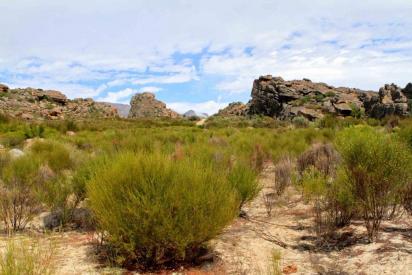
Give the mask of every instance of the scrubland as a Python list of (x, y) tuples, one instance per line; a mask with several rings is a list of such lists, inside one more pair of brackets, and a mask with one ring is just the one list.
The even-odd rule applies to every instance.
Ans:
[[(0, 243), (0, 274), (121, 274), (125, 270), (142, 273), (223, 274), (279, 274), (283, 273), (326, 274), (336, 269), (287, 258), (290, 253), (323, 253), (332, 257), (351, 244), (364, 249), (382, 241), (390, 222), (393, 232), (401, 232), (403, 238), (395, 252), (403, 251), (410, 260), (412, 256), (412, 152), (412, 120), (392, 117), (382, 120), (328, 117), (316, 122), (295, 120), (289, 123), (262, 117), (246, 118), (210, 118), (201, 126), (190, 120), (105, 120), (57, 121), (30, 123), (0, 116), (0, 215), (2, 235)], [(292, 245), (297, 240), (296, 232), (280, 231), (267, 225), (302, 227), (310, 236), (310, 244), (304, 248)], [(241, 262), (248, 262), (243, 256), (250, 256), (259, 268), (243, 268)], [(258, 250), (271, 252), (267, 254), (247, 254)], [(402, 260), (397, 265), (410, 265), (412, 261)], [(358, 273), (352, 265), (353, 270), (342, 270), (349, 274)], [(304, 212), (305, 218), (296, 213), (292, 215), (292, 210)], [(285, 235), (270, 235), (271, 230)], [(347, 231), (353, 229), (348, 238)]]

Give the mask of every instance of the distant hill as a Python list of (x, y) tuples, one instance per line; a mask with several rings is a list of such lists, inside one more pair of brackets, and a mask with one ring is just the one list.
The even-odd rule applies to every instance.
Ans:
[(112, 107), (117, 109), (119, 116), (123, 118), (127, 118), (130, 110), (131, 106), (127, 104), (111, 103), (106, 103), (108, 104), (112, 106)]
[(208, 114), (204, 113), (197, 113), (193, 110), (190, 110), (186, 112), (183, 115), (183, 117), (190, 118), (190, 117), (207, 118), (208, 116)]

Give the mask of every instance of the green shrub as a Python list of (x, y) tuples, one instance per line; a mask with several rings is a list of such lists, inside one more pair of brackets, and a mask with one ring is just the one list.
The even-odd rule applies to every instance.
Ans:
[(45, 129), (43, 125), (39, 124), (40, 125), (32, 124), (28, 124), (24, 129), (24, 134), (26, 139), (39, 137), (37, 138), (43, 138), (44, 136)]
[(24, 132), (20, 131), (10, 131), (1, 136), (1, 143), (9, 147), (16, 147), (22, 145), (25, 140), (25, 136)]
[(260, 186), (257, 180), (257, 176), (256, 172), (249, 167), (238, 163), (233, 168), (230, 172), (228, 177), (229, 181), (238, 193), (240, 200), (240, 204), (239, 208), (242, 208), (243, 205), (251, 200), (256, 197), (260, 190)]
[(0, 254), (0, 275), (49, 275), (54, 274), (55, 268), (53, 260), (53, 256), (54, 250), (52, 245), (48, 245), (40, 244), (40, 242), (31, 242), (23, 240), (9, 240), (4, 250)]
[(36, 159), (29, 155), (24, 156), (9, 162), (3, 169), (2, 176), (3, 181), (0, 181), (0, 217), (4, 224), (6, 230), (8, 231), (12, 230), (15, 231), (24, 229), (28, 222), (40, 211), (41, 207), (39, 196), (39, 189), (40, 185), (39, 174), (39, 163)]
[(399, 195), (409, 181), (411, 176), (411, 171), (410, 167), (411, 159), (410, 151), (402, 144), (389, 135), (378, 131), (369, 127), (351, 127), (339, 133), (336, 143), (339, 151), (342, 157), (345, 179), (342, 184), (348, 185), (353, 195), (354, 199), (359, 206), (368, 232), (369, 240), (374, 240), (377, 236), (380, 227), (381, 221), (385, 216), (389, 208), (395, 204), (399, 203)]
[(102, 231), (107, 233), (109, 242), (115, 247), (119, 256), (116, 260), (127, 266), (144, 265), (146, 268), (178, 261), (190, 261), (197, 257), (207, 241), (216, 236), (237, 214), (239, 203), (233, 188), (227, 180), (225, 176), (209, 166), (191, 159), (185, 159), (178, 161), (173, 161), (164, 155), (144, 153), (140, 154), (122, 153), (103, 164), (94, 172), (92, 178), (87, 185), (87, 190), (90, 206)]
[(304, 128), (309, 126), (309, 121), (305, 118), (301, 116), (297, 116), (292, 119), (293, 126), (294, 125), (299, 128)]
[(275, 168), (275, 181), (274, 188), (278, 196), (282, 195), (288, 185), (292, 183), (293, 174), (294, 176), (295, 165), (294, 161), (289, 157), (291, 156), (284, 156), (276, 163)]
[(357, 119), (359, 119), (363, 117), (364, 117), (364, 110), (356, 105), (357, 104), (352, 103), (350, 104), (351, 112), (351, 116)]
[(326, 237), (335, 230), (336, 227), (341, 227), (349, 224), (353, 215), (356, 210), (356, 205), (349, 187), (342, 182), (344, 174), (338, 173), (337, 177), (332, 178), (317, 169), (313, 165), (303, 172), (301, 180), (301, 185), (304, 196), (307, 200), (313, 203), (313, 209), (315, 224), (315, 228), (318, 238)]
[(75, 163), (71, 156), (69, 149), (64, 145), (57, 142), (51, 141), (36, 141), (30, 148), (33, 153), (38, 156), (44, 161), (45, 161), (52, 170), (57, 173), (60, 173), (61, 171), (70, 169), (74, 167)]

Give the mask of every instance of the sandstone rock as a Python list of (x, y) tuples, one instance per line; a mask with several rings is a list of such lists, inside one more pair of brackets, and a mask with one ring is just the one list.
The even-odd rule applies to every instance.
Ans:
[(167, 108), (165, 103), (155, 99), (155, 94), (146, 92), (145, 93), (137, 94), (133, 96), (130, 103), (131, 107), (128, 117), (131, 118), (155, 118), (160, 117), (177, 118), (181, 116), (172, 110)]
[(0, 84), (0, 93), (7, 93), (9, 91), (9, 87), (3, 84)]
[(246, 115), (248, 108), (246, 105), (241, 102), (233, 102), (235, 103), (230, 103), (228, 106), (223, 109), (219, 110), (218, 114), (216, 115), (221, 116), (242, 116)]
[(9, 89), (7, 97), (3, 97), (0, 101), (0, 109), (9, 116), (29, 120), (59, 120), (67, 118), (72, 119), (101, 118), (111, 118), (118, 117), (117, 110), (108, 104), (100, 103), (90, 99), (81, 99), (71, 100), (67, 99), (65, 95), (58, 91), (48, 90), (44, 91), (40, 89), (27, 88), (25, 89)]
[(40, 89), (37, 90), (31, 89), (32, 91), (32, 95), (36, 97), (40, 100), (49, 99), (57, 103), (64, 104), (67, 102), (67, 98), (65, 95), (58, 91), (52, 90), (48, 90), (44, 91)]
[(27, 113), (23, 113), (21, 116), (22, 119), (27, 120), (32, 120), (34, 118), (33, 115)]
[(285, 81), (280, 77), (262, 76), (254, 81), (250, 100), (244, 113), (251, 115), (261, 115), (284, 119), (290, 119), (296, 116), (302, 116), (310, 120), (321, 118), (324, 114), (329, 113), (341, 116), (348, 116), (352, 115), (355, 108), (365, 111), (368, 116), (376, 118), (381, 118), (387, 115), (395, 115), (404, 116), (408, 115), (408, 98), (412, 91), (412, 84), (408, 84), (403, 90), (394, 84), (386, 85), (379, 90), (379, 93), (344, 87), (337, 88), (323, 83), (315, 83), (308, 79), (301, 80)]

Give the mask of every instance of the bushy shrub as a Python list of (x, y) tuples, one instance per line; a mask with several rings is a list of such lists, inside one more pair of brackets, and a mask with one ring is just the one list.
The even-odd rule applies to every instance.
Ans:
[(3, 252), (0, 253), (0, 275), (49, 275), (54, 274), (55, 268), (53, 260), (53, 256), (54, 250), (51, 244), (45, 246), (44, 242), (40, 243), (39, 241), (33, 242), (22, 240), (9, 240)]
[(54, 172), (59, 173), (64, 170), (67, 170), (73, 168), (75, 163), (71, 156), (69, 149), (64, 145), (57, 142), (51, 141), (36, 141), (30, 148), (32, 152), (46, 162), (47, 164)]
[(294, 125), (299, 128), (304, 128), (309, 126), (309, 122), (306, 118), (299, 116), (297, 116), (292, 119), (293, 126)]
[(275, 168), (275, 183), (274, 188), (278, 196), (282, 195), (287, 186), (291, 184), (293, 175), (295, 168), (295, 164), (293, 160), (292, 160), (290, 156), (284, 156), (276, 163)]
[(381, 221), (388, 211), (388, 208), (398, 203), (399, 195), (409, 181), (411, 176), (411, 171), (410, 166), (411, 156), (408, 148), (389, 135), (378, 131), (369, 127), (352, 127), (343, 131), (339, 134), (336, 142), (338, 150), (341, 154), (345, 176), (343, 183), (349, 185), (355, 201), (358, 203), (368, 232), (369, 240), (374, 240), (377, 236), (380, 227)]
[(24, 156), (9, 162), (2, 170), (2, 181), (0, 181), (0, 217), (4, 224), (7, 231), (13, 230), (14, 231), (24, 229), (27, 224), (40, 210), (41, 205), (39, 197), (39, 162), (33, 157), (29, 155)]
[(14, 147), (22, 145), (25, 140), (25, 137), (24, 132), (20, 131), (10, 131), (6, 133), (0, 138), (1, 143), (9, 147)]
[(334, 148), (332, 144), (315, 143), (298, 158), (297, 163), (297, 168), (300, 174), (301, 174), (307, 169), (312, 166), (324, 174), (328, 176), (334, 176), (338, 163), (339, 165), (340, 158), (338, 152)]
[(239, 196), (240, 202), (239, 208), (242, 208), (243, 205), (256, 197), (260, 190), (260, 186), (257, 179), (257, 174), (254, 170), (247, 166), (239, 163), (237, 163), (232, 169), (229, 174), (228, 178), (230, 182), (237, 192)]
[(336, 227), (344, 226), (348, 224), (356, 210), (356, 205), (351, 192), (347, 185), (342, 184), (344, 174), (338, 172), (337, 176), (332, 178), (312, 166), (303, 172), (301, 180), (301, 184), (303, 191), (304, 197), (313, 203), (313, 206), (316, 232), (319, 238), (332, 233)]
[(103, 164), (93, 174), (92, 178), (87, 185), (87, 190), (90, 206), (102, 231), (107, 233), (109, 242), (116, 248), (119, 256), (117, 260), (127, 266), (140, 266), (151, 267), (177, 261), (190, 261), (197, 257), (206, 242), (217, 235), (237, 214), (239, 202), (235, 192), (225, 175), (202, 163), (188, 159), (173, 161), (170, 157), (157, 154), (143, 154), (121, 153)]
[(29, 124), (25, 126), (24, 130), (24, 134), (26, 139), (39, 137), (37, 138), (42, 138), (44, 137), (45, 129), (43, 125), (41, 124)]

